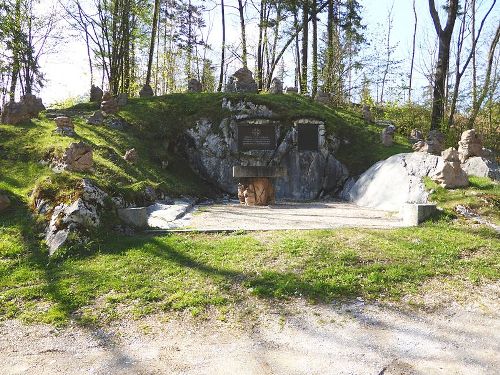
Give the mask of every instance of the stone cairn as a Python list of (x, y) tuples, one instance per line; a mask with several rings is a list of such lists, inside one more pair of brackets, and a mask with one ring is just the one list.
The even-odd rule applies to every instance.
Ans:
[(436, 155), (440, 155), (444, 148), (445, 136), (440, 132), (436, 130), (430, 131), (426, 141), (421, 140), (417, 142), (413, 145), (413, 150), (417, 152), (425, 152)]
[(393, 145), (394, 141), (394, 135), (396, 131), (396, 126), (392, 124), (390, 124), (383, 129), (381, 135), (381, 140), (383, 145), (387, 147), (389, 147)]
[(117, 112), (118, 110), (118, 106), (117, 102), (108, 91), (103, 95), (101, 106), (101, 111), (102, 111), (107, 114), (113, 114)]
[(241, 68), (234, 73), (229, 79), (229, 81), (226, 86), (226, 92), (254, 93), (258, 91), (257, 85), (250, 70), (246, 68)]
[(194, 79), (190, 79), (189, 78), (187, 91), (190, 93), (198, 93), (202, 92), (202, 86), (201, 82), (196, 79), (192, 78)]
[(59, 116), (54, 119), (55, 122), (57, 127), (55, 131), (58, 134), (72, 137), (75, 136), (74, 125), (71, 119), (71, 118), (64, 116)]
[(1, 114), (1, 122), (15, 125), (24, 121), (37, 117), (39, 113), (45, 109), (41, 99), (32, 94), (28, 94), (23, 96), (19, 102), (14, 102), (14, 101), (6, 103)]
[(480, 157), (484, 155), (483, 148), (483, 143), (481, 137), (476, 133), (475, 129), (471, 129), (463, 132), (460, 140), (458, 143), (458, 151), (460, 160), (463, 164), (468, 158), (475, 156), (479, 156)]
[(430, 175), (431, 179), (443, 187), (448, 189), (452, 189), (461, 187), (465, 187), (469, 184), (468, 180), (467, 175), (461, 167), (458, 151), (453, 148), (449, 148), (444, 150), (441, 155), (444, 160), (444, 164), (442, 169), (435, 174), (431, 176)]
[(90, 95), (90, 101), (93, 102), (100, 103), (103, 98), (103, 92), (101, 88), (97, 86), (93, 85), (91, 86)]
[(139, 96), (142, 98), (153, 97), (154, 95), (153, 89), (152, 88), (149, 84), (145, 84), (141, 89), (139, 93)]
[(283, 94), (283, 83), (280, 79), (276, 78), (273, 78), (271, 82), (271, 84), (269, 92), (272, 94)]
[(87, 123), (91, 125), (101, 125), (104, 121), (104, 115), (102, 111), (101, 110), (97, 110), (99, 111), (96, 111), (88, 118)]
[(267, 178), (253, 178), (247, 182), (243, 182), (238, 184), (238, 196), (240, 203), (249, 206), (264, 206), (269, 205), (274, 203), (275, 198), (275, 194), (274, 187), (271, 181)]
[(138, 160), (138, 153), (135, 148), (133, 148), (126, 151), (124, 157), (123, 155), (123, 159), (131, 164), (135, 164)]

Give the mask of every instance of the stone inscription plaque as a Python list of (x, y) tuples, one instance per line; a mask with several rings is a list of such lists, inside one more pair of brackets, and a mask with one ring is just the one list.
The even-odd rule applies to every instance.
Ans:
[(274, 150), (276, 147), (276, 135), (275, 126), (269, 125), (238, 125), (238, 147), (239, 151), (262, 150)]
[(319, 147), (318, 136), (318, 125), (310, 124), (298, 124), (298, 151), (318, 151)]

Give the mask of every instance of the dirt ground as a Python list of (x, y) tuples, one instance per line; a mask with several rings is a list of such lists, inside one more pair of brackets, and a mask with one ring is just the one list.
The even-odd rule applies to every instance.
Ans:
[(281, 203), (269, 206), (245, 206), (238, 203), (220, 204), (199, 207), (192, 213), (183, 218), (183, 225), (198, 230), (261, 230), (312, 229), (330, 229), (342, 227), (379, 228), (391, 228), (404, 226), (402, 220), (393, 213), (358, 206), (344, 202), (301, 203), (281, 202)]
[(434, 291), (415, 300), (427, 307), (417, 309), (404, 302), (399, 305), (368, 303), (358, 299), (353, 302), (327, 305), (312, 305), (300, 300), (277, 304), (265, 304), (261, 301), (247, 302), (245, 306), (237, 306), (222, 320), (219, 311), (197, 319), (187, 314), (174, 317), (157, 315), (137, 320), (122, 320), (104, 328), (91, 328), (74, 325), (60, 330), (46, 325), (25, 325), (15, 320), (0, 322), (0, 374), (354, 374), (381, 375), (448, 374), (498, 374), (500, 369), (500, 283), (483, 287), (457, 299), (445, 290)]

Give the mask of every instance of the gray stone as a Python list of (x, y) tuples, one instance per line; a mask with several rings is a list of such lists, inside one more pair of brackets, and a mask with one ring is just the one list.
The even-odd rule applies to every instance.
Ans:
[(102, 111), (101, 110), (97, 110), (88, 118), (87, 123), (91, 125), (101, 125), (104, 121), (104, 115)]
[(327, 93), (322, 90), (318, 90), (318, 91), (315, 96), (314, 99), (316, 102), (327, 105), (330, 104), (331, 100), (330, 94)]
[(203, 88), (201, 82), (196, 79), (193, 78), (188, 81), (188, 87), (187, 91), (191, 93), (198, 93), (202, 92)]
[(493, 160), (487, 159), (483, 157), (470, 157), (461, 165), (466, 174), (469, 176), (487, 177), (493, 180), (500, 181), (500, 167), (494, 159)]
[(441, 155), (441, 153), (444, 149), (445, 137), (442, 133), (436, 130), (430, 131), (426, 141), (417, 141), (413, 146), (413, 150), (417, 152), (424, 152), (436, 155)]
[(135, 164), (138, 160), (138, 154), (135, 148), (133, 148), (128, 150), (127, 150), (123, 158), (128, 162), (132, 164)]
[(428, 177), (443, 187), (448, 189), (452, 189), (456, 188), (465, 187), (469, 185), (467, 175), (462, 169), (459, 161), (453, 162), (445, 161), (443, 167)]
[(139, 96), (142, 98), (152, 97), (154, 96), (154, 92), (152, 88), (149, 84), (145, 84), (141, 89), (139, 93)]
[(458, 162), (459, 160), (459, 156), (457, 150), (452, 147), (449, 148), (443, 151), (441, 155), (445, 161), (454, 162)]
[(194, 205), (195, 201), (191, 199), (182, 199), (173, 201), (173, 204), (167, 204), (159, 202), (147, 207), (148, 219), (148, 226), (153, 228), (168, 229), (174, 228), (180, 226), (177, 222), (183, 218)]
[(276, 78), (273, 78), (271, 82), (270, 88), (269, 91), (272, 94), (283, 94), (283, 83), (280, 79)]
[(108, 92), (106, 92), (103, 97), (102, 99), (101, 106), (101, 111), (102, 111), (107, 114), (113, 114), (117, 112), (118, 110), (118, 104), (115, 98), (113, 98), (111, 94)]
[(419, 141), (423, 141), (424, 139), (423, 135), (421, 131), (417, 129), (413, 129), (410, 134), (409, 141), (413, 144), (417, 143)]
[(402, 208), (401, 213), (404, 225), (409, 226), (416, 226), (423, 222), (434, 214), (437, 210), (436, 205), (434, 204), (425, 204), (405, 203)]
[[(326, 193), (333, 193), (341, 188), (348, 176), (348, 170), (335, 158), (333, 150), (337, 149), (339, 142), (333, 135), (327, 135), (324, 124), (320, 121), (313, 119), (304, 119), (296, 121), (292, 128), (283, 126), (271, 119), (273, 113), (267, 107), (241, 101), (233, 103), (226, 99), (222, 101), (224, 108), (230, 110), (231, 116), (224, 119), (218, 124), (213, 124), (205, 119), (198, 121), (196, 126), (186, 131), (186, 138), (182, 145), (192, 167), (198, 174), (224, 191), (233, 194), (237, 194), (237, 182), (233, 177), (233, 166), (256, 166), (283, 167), (287, 172), (287, 177), (275, 178), (276, 199), (286, 198), (300, 200), (312, 200)], [(243, 118), (248, 122), (264, 125), (275, 125), (277, 144), (274, 150), (263, 150), (239, 151), (237, 133), (238, 125)], [(306, 151), (298, 152), (297, 125), (306, 123), (318, 125), (318, 151)]]
[(375, 164), (359, 177), (352, 187), (347, 187), (340, 195), (344, 197), (360, 206), (370, 207), (390, 211), (398, 212), (404, 203), (427, 203), (428, 193), (422, 181), (423, 177), (434, 173), (442, 168), (444, 163), (443, 158), (425, 153), (404, 153), (391, 156), (385, 160), (380, 161)]
[(34, 95), (26, 95), (21, 98), (20, 102), (10, 102), (6, 103), (1, 114), (1, 122), (15, 125), (33, 118), (37, 117), (39, 113), (45, 109), (41, 99), (38, 98)]
[(363, 118), (366, 122), (371, 123), (373, 123), (374, 119), (370, 108), (368, 105), (363, 105), (363, 109), (362, 110), (363, 114)]
[(71, 143), (63, 155), (62, 160), (65, 169), (73, 171), (77, 171), (81, 172), (90, 170), (93, 166), (93, 152), (91, 146), (83, 142), (77, 143)]
[(146, 228), (148, 225), (148, 213), (146, 207), (138, 207), (136, 208), (125, 208), (117, 209), (117, 214), (120, 219), (126, 224), (138, 229)]
[(97, 227), (101, 224), (100, 216), (104, 209), (107, 194), (96, 186), (88, 179), (83, 179), (78, 188), (80, 191), (79, 198), (70, 203), (59, 203), (53, 210), (46, 234), (46, 242), (49, 248), (49, 255), (54, 254), (60, 247), (66, 243), (71, 233), (80, 233), (84, 230)]
[(24, 95), (26, 96), (21, 97), (21, 102), (26, 108), (27, 113), (30, 115), (30, 118), (34, 118), (37, 117), (40, 112), (45, 110), (45, 106), (43, 105), (42, 100), (41, 98), (37, 98), (35, 95), (29, 94)]
[(0, 212), (3, 211), (8, 208), (11, 204), (11, 202), (8, 196), (0, 191)]
[(286, 91), (287, 94), (293, 94), (294, 92), (296, 95), (299, 91), (297, 87), (287, 87), (285, 91)]
[(90, 102), (93, 102), (100, 103), (103, 97), (103, 91), (100, 87), (93, 85), (91, 86), (90, 95)]
[(57, 127), (55, 131), (56, 133), (67, 136), (74, 137), (76, 134), (74, 130), (74, 125), (71, 119), (71, 118), (64, 116), (59, 116), (54, 119)]

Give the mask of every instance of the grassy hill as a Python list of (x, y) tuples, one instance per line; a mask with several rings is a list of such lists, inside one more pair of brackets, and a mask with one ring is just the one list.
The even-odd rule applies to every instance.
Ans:
[[(0, 190), (5, 190), (13, 201), (12, 206), (0, 215), (0, 319), (11, 318), (60, 324), (75, 320), (83, 324), (101, 324), (118, 317), (164, 311), (188, 310), (196, 315), (215, 305), (223, 315), (232, 306), (248, 298), (287, 298), (298, 297), (319, 301), (360, 296), (373, 299), (396, 298), (416, 292), (428, 279), (447, 277), (474, 283), (499, 279), (499, 237), (491, 229), (452, 222), (452, 212), (438, 221), (421, 227), (386, 231), (346, 229), (331, 231), (282, 232), (265, 235), (243, 233), (206, 235), (196, 234), (153, 237), (141, 234), (129, 238), (106, 227), (98, 231), (70, 257), (49, 258), (41, 234), (44, 226), (30, 211), (30, 192), (36, 188), (60, 200), (70, 199), (75, 184), (82, 176), (89, 177), (108, 192), (134, 196), (146, 185), (158, 187), (169, 195), (207, 196), (206, 184), (190, 171), (186, 162), (162, 144), (174, 141), (179, 134), (201, 116), (217, 121), (225, 115), (221, 108), (223, 96), (235, 100), (244, 98), (268, 106), (284, 124), (306, 115), (326, 121), (327, 130), (346, 140), (337, 156), (355, 173), (360, 173), (376, 161), (410, 148), (402, 137), (389, 149), (379, 144), (379, 127), (364, 123), (359, 114), (349, 110), (331, 109), (299, 96), (196, 94), (178, 94), (151, 99), (131, 99), (118, 115), (125, 123), (123, 130), (107, 126), (86, 125), (86, 118), (97, 108), (91, 104), (81, 104), (67, 109), (49, 110), (36, 119), (20, 125), (0, 124)], [(78, 135), (76, 139), (89, 143), (94, 149), (95, 171), (87, 174), (69, 172), (56, 174), (40, 160), (52, 154), (60, 154), (74, 139), (54, 134), (55, 124), (51, 118), (59, 114), (72, 116)], [(498, 188), (487, 182), (473, 187), (463, 195), (480, 202), (483, 193), (498, 203)], [(141, 157), (136, 165), (127, 164), (121, 156), (134, 146)], [(459, 199), (456, 193), (451, 198), (438, 190), (440, 200)], [(168, 161), (168, 168), (162, 168), (163, 161)]]

